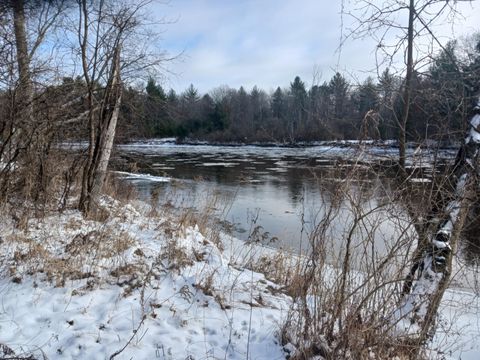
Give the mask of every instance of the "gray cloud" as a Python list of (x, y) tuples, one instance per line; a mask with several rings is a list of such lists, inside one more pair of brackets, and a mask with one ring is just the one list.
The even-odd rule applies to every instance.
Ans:
[[(156, 16), (177, 21), (166, 26), (164, 47), (172, 54), (184, 51), (184, 55), (166, 66), (174, 75), (169, 76), (166, 85), (181, 91), (192, 83), (203, 92), (223, 84), (233, 87), (245, 86), (248, 90), (255, 85), (271, 90), (277, 86), (287, 86), (297, 74), (309, 84), (314, 74), (314, 68), (318, 68), (323, 80), (328, 80), (336, 68), (361, 78), (365, 77), (363, 71), (372, 70), (375, 66), (375, 43), (372, 39), (349, 41), (342, 48), (340, 60), (337, 64), (341, 20), (340, 11), (340, 1), (315, 0), (173, 0), (168, 5), (156, 4), (153, 10)], [(446, 23), (434, 29), (439, 36), (452, 35), (452, 29), (459, 33), (473, 32), (480, 14), (478, 5), (463, 4), (461, 10), (467, 17), (458, 21), (462, 25), (452, 28)], [(350, 19), (344, 17), (344, 26), (348, 28)]]

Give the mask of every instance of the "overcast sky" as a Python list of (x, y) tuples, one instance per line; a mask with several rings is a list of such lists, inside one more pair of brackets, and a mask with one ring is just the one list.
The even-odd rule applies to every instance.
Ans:
[[(341, 0), (172, 0), (167, 4), (158, 2), (153, 5), (152, 12), (155, 18), (163, 18), (170, 23), (163, 26), (163, 41), (160, 45), (171, 55), (182, 53), (180, 58), (166, 65), (171, 73), (162, 81), (164, 87), (182, 91), (191, 83), (203, 93), (221, 85), (237, 88), (242, 85), (248, 90), (255, 85), (268, 91), (279, 86), (286, 87), (298, 74), (309, 86), (317, 73), (317, 80), (328, 81), (337, 69), (353, 78), (363, 79), (367, 76), (365, 72), (375, 68), (375, 42), (370, 39), (349, 41), (338, 51), (342, 31)], [(446, 23), (433, 29), (443, 40), (449, 37), (472, 33), (480, 30), (480, 3), (462, 4), (460, 9), (465, 18), (458, 18), (455, 28)], [(345, 35), (352, 19), (344, 14), (343, 21)], [(345, 0), (346, 8), (352, 8), (351, 1)]]

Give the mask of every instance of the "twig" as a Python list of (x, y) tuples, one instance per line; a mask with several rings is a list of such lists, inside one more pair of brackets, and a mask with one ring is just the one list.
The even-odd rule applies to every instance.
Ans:
[(112, 360), (117, 356), (122, 353), (125, 349), (131, 342), (137, 333), (140, 328), (143, 324), (146, 318), (146, 316), (145, 314), (142, 318), (142, 319), (136, 329), (134, 330), (132, 335), (125, 345), (120, 349), (118, 350), (109, 357), (109, 360)]

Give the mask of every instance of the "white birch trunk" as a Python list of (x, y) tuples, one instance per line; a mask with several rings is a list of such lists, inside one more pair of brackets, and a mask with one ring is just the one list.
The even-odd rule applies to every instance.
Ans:
[(95, 170), (93, 174), (93, 183), (91, 189), (91, 196), (93, 201), (96, 201), (101, 193), (106, 178), (107, 170), (112, 151), (115, 134), (122, 98), (122, 85), (120, 79), (120, 49), (117, 49), (115, 54), (112, 84), (111, 85), (111, 90), (115, 95), (115, 102), (113, 106), (113, 109), (106, 120), (105, 127), (100, 135), (99, 154)]
[(107, 87), (103, 105), (99, 115), (99, 128), (96, 137), (96, 141), (90, 145), (93, 156), (92, 161), (88, 163), (84, 170), (86, 178), (82, 186), (82, 196), (80, 200), (80, 209), (88, 216), (98, 208), (98, 201), (102, 191), (106, 178), (108, 165), (113, 147), (113, 143), (122, 99), (122, 87), (120, 75), (120, 55), (121, 47), (119, 44), (114, 53), (113, 58), (112, 72), (110, 76), (110, 80)]

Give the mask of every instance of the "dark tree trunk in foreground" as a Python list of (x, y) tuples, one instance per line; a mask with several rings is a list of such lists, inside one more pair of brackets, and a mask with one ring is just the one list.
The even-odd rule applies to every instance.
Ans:
[[(395, 320), (400, 331), (407, 335), (409, 339), (423, 343), (428, 337), (430, 332), (433, 328), (440, 302), (449, 282), (452, 268), (452, 256), (455, 252), (460, 235), (472, 198), (471, 194), (478, 183), (478, 160), (480, 152), (480, 98), (473, 111), (464, 143), (459, 152), (455, 163), (452, 182), (455, 189), (450, 200), (443, 209), (443, 215), (435, 233), (431, 237), (420, 258), (415, 263), (404, 287), (404, 293), (401, 305), (395, 315)], [(416, 272), (417, 279), (412, 281)]]
[(30, 71), (30, 60), (28, 51), (26, 31), (26, 23), (24, 7), (24, 0), (16, 0), (12, 2), (14, 18), (14, 28), (17, 56), (17, 60), (19, 76), (19, 80), (17, 100), (20, 110), (25, 114), (22, 117), (22, 123), (30, 120), (33, 116), (32, 102), (33, 98), (33, 89)]
[(406, 75), (404, 87), (403, 101), (403, 105), (401, 117), (399, 124), (399, 165), (402, 172), (405, 172), (406, 150), (406, 133), (407, 123), (409, 116), (411, 100), (413, 69), (414, 66), (413, 61), (413, 36), (414, 31), (413, 27), (414, 21), (414, 6), (415, 8), (414, 0), (410, 0), (409, 9), (409, 15), (407, 41), (407, 52)]

